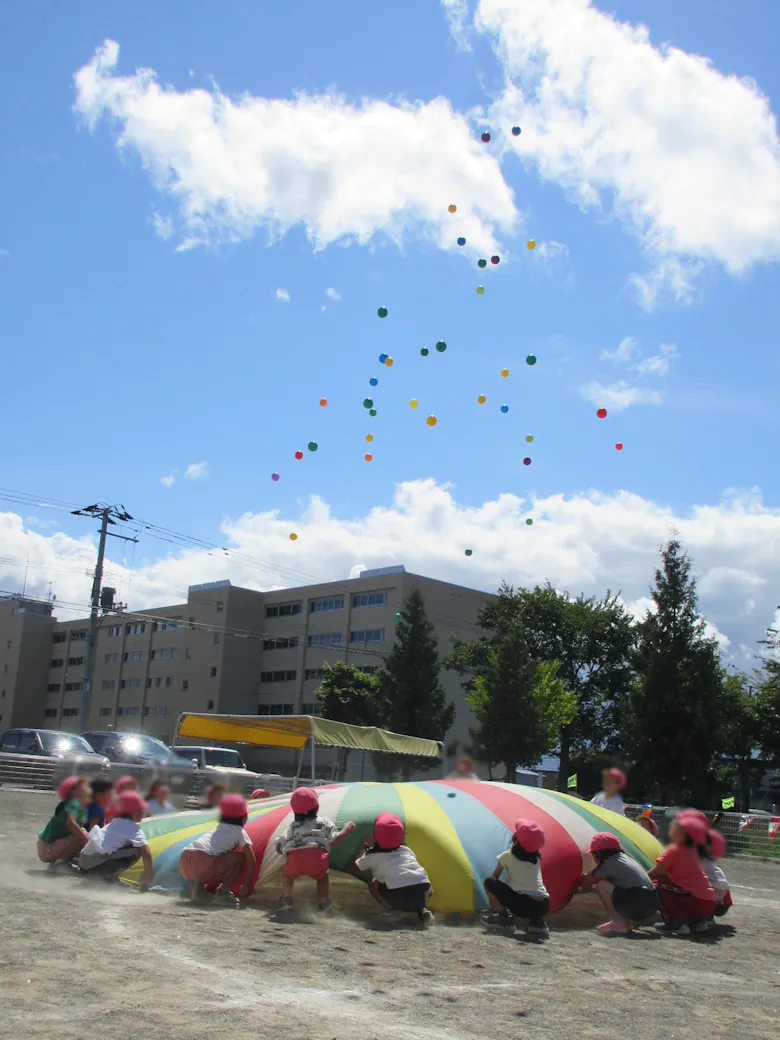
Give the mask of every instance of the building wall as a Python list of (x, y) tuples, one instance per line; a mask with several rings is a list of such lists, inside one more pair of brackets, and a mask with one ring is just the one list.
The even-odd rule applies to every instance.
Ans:
[(48, 656), (54, 622), (50, 615), (50, 608), (46, 605), (20, 599), (0, 601), (0, 732), (11, 727), (41, 725), (45, 696)]

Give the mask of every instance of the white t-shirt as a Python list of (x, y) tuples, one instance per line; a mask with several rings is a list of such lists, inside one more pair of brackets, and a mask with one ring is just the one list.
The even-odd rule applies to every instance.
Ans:
[(251, 844), (251, 840), (243, 827), (235, 824), (228, 824), (220, 822), (213, 830), (195, 840), (189, 847), (196, 850), (203, 851), (212, 856), (218, 856), (236, 850), (243, 850), (244, 846)]
[(329, 851), (332, 842), (339, 832), (335, 824), (328, 818), (324, 816), (319, 816), (311, 819), (307, 818), (300, 822), (293, 821), (282, 836), (277, 841), (277, 852), (286, 855), (295, 850), (305, 848), (322, 848)]
[(147, 803), (148, 816), (153, 816), (170, 813), (174, 813), (176, 811), (173, 805), (168, 801), (161, 803), (155, 799), (149, 799)]
[(543, 883), (540, 860), (534, 863), (518, 859), (510, 849), (498, 856), (498, 862), (503, 868), (507, 875), (509, 885), (515, 892), (541, 898), (547, 897), (548, 893)]
[(625, 815), (624, 800), (620, 794), (608, 796), (605, 792), (601, 791), (591, 799), (591, 803), (605, 808), (621, 815)]
[(355, 861), (358, 870), (371, 872), (376, 881), (385, 884), (388, 889), (396, 889), (425, 883), (430, 884), (428, 876), (424, 868), (420, 865), (411, 849), (403, 845), (394, 850), (386, 852), (368, 852)]
[(101, 828), (97, 826), (93, 827), (89, 834), (89, 839), (83, 850), (84, 855), (109, 855), (120, 850), (131, 846), (141, 848), (147, 845), (148, 841), (141, 828), (134, 820), (123, 818), (114, 818), (109, 824)]
[(719, 902), (722, 901), (725, 894), (729, 892), (729, 884), (726, 875), (716, 862), (705, 857), (700, 857), (701, 866), (708, 878), (717, 896)]

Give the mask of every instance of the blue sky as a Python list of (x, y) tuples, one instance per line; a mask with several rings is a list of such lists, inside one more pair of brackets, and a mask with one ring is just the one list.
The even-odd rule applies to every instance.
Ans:
[[(744, 12), (726, 0), (587, 4), (586, 0), (489, 0), (474, 3), (398, 0), (391, 12), (351, 0), (334, 4), (304, 0), (293, 4), (112, 3), (8, 5), (0, 12), (0, 84), (8, 103), (0, 116), (0, 311), (6, 444), (1, 485), (75, 502), (122, 501), (133, 514), (267, 560), (269, 573), (187, 555), (165, 558), (165, 545), (142, 541), (134, 563), (159, 594), (219, 575), (254, 584), (282, 583), (277, 566), (328, 578), (387, 561), (480, 587), (548, 578), (573, 591), (618, 588), (641, 610), (658, 545), (675, 527), (692, 550), (708, 615), (738, 661), (773, 618), (780, 537), (777, 479), (777, 262), (780, 239), (780, 150), (774, 121), (780, 78), (772, 53), (780, 12), (771, 0), (757, 0)], [(88, 567), (90, 526), (69, 516), (8, 506), (0, 546), (5, 560), (34, 559), (33, 582), (47, 588), (54, 565)], [(84, 600), (83, 576), (57, 579), (74, 602)], [(496, 249), (502, 263), (480, 272), (475, 259)], [(10, 562), (1, 576), (5, 588), (20, 582), (19, 565)], [(372, 420), (361, 405), (370, 392), (379, 413)]]

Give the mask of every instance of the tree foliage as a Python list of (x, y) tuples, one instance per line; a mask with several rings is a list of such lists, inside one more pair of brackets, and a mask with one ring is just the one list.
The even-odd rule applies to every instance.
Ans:
[[(323, 680), (316, 692), (323, 718), (362, 726), (380, 726), (384, 724), (385, 707), (381, 696), (379, 679), (376, 673), (369, 675), (350, 664), (339, 662), (332, 665), (326, 662), (323, 666)], [(338, 778), (344, 778), (350, 749), (342, 748), (339, 753), (337, 769)]]

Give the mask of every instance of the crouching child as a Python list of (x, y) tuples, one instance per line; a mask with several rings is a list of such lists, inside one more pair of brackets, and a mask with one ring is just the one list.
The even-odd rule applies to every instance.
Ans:
[(238, 901), (232, 890), (240, 882), (239, 897), (253, 894), (256, 859), (251, 840), (245, 829), (248, 815), (246, 800), (239, 794), (225, 794), (219, 803), (220, 821), (214, 829), (197, 839), (181, 853), (179, 868), (182, 878), (193, 886), (188, 892), (194, 901), (202, 902), (213, 895), (216, 903), (227, 906), (236, 906)]
[(116, 815), (105, 827), (92, 827), (88, 840), (79, 857), (78, 865), (82, 873), (88, 877), (101, 878), (106, 881), (114, 881), (141, 858), (144, 865), (144, 877), (141, 888), (146, 891), (152, 882), (152, 858), (147, 839), (140, 826), (147, 809), (146, 804), (138, 792), (129, 790), (120, 794), (115, 804)]

